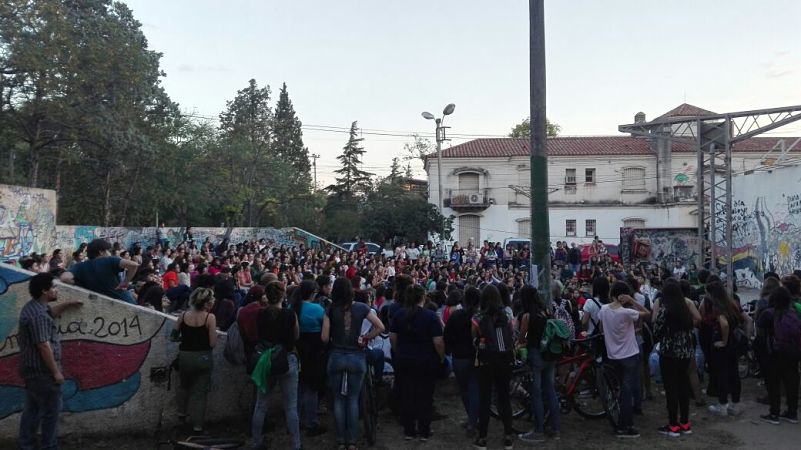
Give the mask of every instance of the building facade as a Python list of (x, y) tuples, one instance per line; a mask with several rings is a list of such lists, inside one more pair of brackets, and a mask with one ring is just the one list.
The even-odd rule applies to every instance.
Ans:
[[(557, 137), (548, 139), (548, 156), (549, 225), (551, 241), (587, 243), (597, 236), (608, 243), (618, 243), (620, 227), (697, 227), (697, 204), (696, 189), (697, 155), (693, 145), (619, 135), (615, 136)], [(455, 217), (453, 239), (463, 245), (471, 240), (478, 244), (483, 241), (502, 242), (508, 238), (525, 238), (530, 236), (530, 176), (528, 139), (498, 138), (473, 140), (442, 151), (443, 215)], [(782, 139), (790, 140), (795, 138), (756, 137), (737, 144), (733, 149), (732, 167), (735, 173), (744, 173), (763, 165), (767, 154), (779, 145)], [(440, 206), (436, 154), (426, 160), (430, 203)], [(673, 117), (706, 114), (711, 112), (684, 104), (660, 117)], [(635, 120), (645, 120), (644, 114), (638, 113)]]

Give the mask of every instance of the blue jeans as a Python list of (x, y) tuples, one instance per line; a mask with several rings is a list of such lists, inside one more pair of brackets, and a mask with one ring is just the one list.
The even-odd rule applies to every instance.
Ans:
[(379, 382), (382, 380), (384, 371), (385, 357), (384, 351), (381, 349), (366, 349), (366, 356), (367, 362), (373, 370), (373, 379)]
[(337, 439), (338, 443), (355, 443), (357, 439), (359, 416), (359, 400), (363, 381), (366, 371), (366, 360), (364, 352), (346, 352), (334, 350), (330, 355), (327, 368), (329, 385), (332, 392)]
[(41, 450), (58, 449), (58, 415), (62, 407), (62, 397), (61, 386), (55, 383), (52, 375), (40, 375), (25, 379), (26, 398), (20, 421), (19, 436), (19, 445), (22, 450), (33, 450), (36, 446), (36, 436), (41, 424)]
[(303, 422), (306, 427), (311, 429), (319, 427), (318, 409), (319, 401), (319, 391), (308, 386), (303, 383), (299, 383), (299, 400), (303, 418)]
[(560, 406), (556, 393), (554, 384), (555, 372), (555, 361), (544, 361), (540, 351), (536, 349), (529, 349), (529, 360), (532, 370), (532, 378), (533, 380), (531, 392), (532, 396), (532, 409), (534, 413), (534, 431), (540, 433), (544, 431), (544, 400), (547, 404), (549, 415), (549, 425), (553, 431), (560, 431)]
[[(638, 411), (642, 410), (643, 389), (642, 380), (642, 373), (640, 369), (636, 371), (633, 394), (633, 408)], [(642, 361), (644, 350), (644, 344), (640, 342), (639, 347), (639, 354)]]
[(468, 417), (468, 428), (474, 429), (478, 425), (479, 402), (479, 397), (477, 373), (473, 359), (461, 359), (453, 358), (453, 369), (459, 388), (461, 398)]
[(633, 426), (633, 408), (634, 392), (637, 387), (636, 382), (641, 363), (640, 355), (637, 354), (630, 357), (619, 360), (611, 360), (614, 365), (617, 378), (620, 383), (620, 419), (618, 425), (618, 429), (624, 429)]
[(280, 385), (283, 401), (286, 425), (291, 436), (293, 449), (301, 449), (298, 413), (298, 360), (295, 354), (289, 353), (288, 358), (289, 371), (285, 374), (271, 379), (268, 393), (263, 394), (257, 390), (256, 402), (253, 414), (251, 428), (253, 448), (260, 448), (263, 443), (263, 427), (268, 408), (269, 395), (276, 385)]

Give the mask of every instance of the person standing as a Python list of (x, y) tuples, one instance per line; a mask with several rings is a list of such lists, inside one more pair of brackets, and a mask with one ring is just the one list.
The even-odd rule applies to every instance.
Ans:
[[(769, 303), (773, 306), (763, 311), (757, 320), (757, 326), (766, 336), (768, 354), (766, 360), (768, 366), (764, 370), (770, 408), (768, 414), (760, 416), (763, 421), (777, 425), (783, 420), (793, 424), (798, 424), (799, 359), (801, 350), (798, 345), (801, 331), (801, 321), (792, 306), (792, 295), (789, 290), (784, 287), (778, 287), (770, 294)], [(786, 402), (787, 408), (784, 412), (780, 413), (782, 386), (786, 394)]]
[(640, 363), (640, 354), (635, 331), (635, 324), (641, 318), (646, 319), (651, 313), (635, 301), (631, 294), (629, 287), (626, 283), (619, 281), (613, 284), (610, 291), (611, 303), (603, 306), (598, 314), (604, 334), (604, 339), (608, 357), (615, 366), (617, 377), (621, 381), (620, 398), (620, 418), (615, 431), (615, 435), (620, 438), (636, 438), (640, 436), (639, 432), (633, 425), (633, 410), (634, 390), (638, 388), (636, 381)]
[(56, 449), (58, 445), (58, 417), (62, 404), (61, 385), (66, 381), (61, 371), (61, 346), (55, 319), (68, 309), (83, 306), (80, 301), (69, 301), (53, 306), (49, 304), (57, 301), (58, 293), (54, 283), (55, 277), (47, 272), (32, 276), (28, 287), (31, 298), (21, 310), (18, 327), (18, 340), (20, 351), (20, 375), (25, 384), (25, 404), (20, 418), (19, 437), (19, 445), (22, 450), (33, 450), (36, 446), (36, 436), (41, 426), (41, 449)]
[(435, 312), (423, 307), (426, 301), (426, 291), (421, 285), (413, 284), (406, 289), (404, 296), (404, 306), (393, 316), (390, 326), (390, 338), (394, 352), (393, 363), (396, 372), (400, 375), (397, 379), (401, 403), (400, 408), (401, 422), (404, 429), (404, 439), (408, 441), (418, 437), (423, 443), (431, 437), (431, 423), (433, 411), (433, 398), (436, 380), (445, 356), (445, 348), (443, 337), (442, 323)]
[[(384, 331), (384, 326), (375, 313), (365, 303), (355, 303), (352, 284), (349, 279), (341, 277), (336, 279), (331, 291), (332, 303), (324, 318), (321, 334), (321, 340), (326, 345), (331, 340), (331, 351), (327, 367), (329, 386), (334, 397), (334, 413), (338, 446), (340, 450), (355, 450), (358, 430), (359, 408), (359, 398), (366, 369), (366, 360), (364, 345)], [(372, 331), (365, 336), (360, 335), (364, 319), (369, 320), (373, 325)]]
[(185, 313), (180, 316), (175, 326), (181, 338), (179, 349), (178, 363), (180, 379), (180, 384), (177, 395), (179, 417), (182, 421), (189, 417), (191, 421), (194, 432), (202, 432), (204, 423), (208, 391), (210, 387), (213, 364), (212, 350), (216, 344), (216, 316), (210, 312), (214, 303), (214, 293), (208, 288), (198, 288), (192, 294), (189, 301), (190, 307)]
[(299, 290), (291, 307), (293, 312), (297, 315), (300, 329), (299, 339), (297, 343), (301, 369), (299, 377), (300, 404), (306, 430), (306, 435), (310, 437), (317, 436), (325, 433), (326, 429), (320, 425), (318, 414), (319, 393), (323, 391), (324, 373), (323, 360), (324, 348), (320, 338), (325, 310), (315, 299), (318, 285), (314, 280), (305, 280), (299, 286)]
[(443, 334), (446, 350), (453, 358), (452, 362), (454, 374), (456, 378), (464, 408), (467, 415), (467, 420), (464, 425), (469, 437), (473, 437), (477, 433), (479, 401), (477, 371), (474, 363), (475, 351), (472, 336), (471, 320), (478, 310), (480, 299), (480, 291), (474, 287), (468, 287), (465, 291), (462, 302), (463, 308), (456, 311), (451, 315), (445, 326)]
[(655, 308), (654, 333), (654, 340), (659, 343), (659, 359), (662, 379), (664, 384), (667, 410), (668, 410), (668, 424), (658, 429), (659, 433), (672, 437), (677, 437), (692, 433), (689, 417), (690, 384), (689, 371), (691, 361), (695, 354), (695, 349), (693, 337), (694, 322), (700, 322), (700, 316), (691, 300), (685, 298), (678, 281), (669, 278), (664, 285), (660, 300), (659, 309)]

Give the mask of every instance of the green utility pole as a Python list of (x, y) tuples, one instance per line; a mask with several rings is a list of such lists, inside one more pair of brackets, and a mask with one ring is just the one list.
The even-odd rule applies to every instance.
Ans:
[(548, 199), (548, 180), (546, 128), (546, 90), (544, 16), (544, 0), (529, 0), (530, 14), (530, 141), (530, 184), (531, 188), (530, 203), (531, 242), (530, 277), (531, 283), (536, 286), (542, 299), (547, 303), (551, 302), (550, 243)]

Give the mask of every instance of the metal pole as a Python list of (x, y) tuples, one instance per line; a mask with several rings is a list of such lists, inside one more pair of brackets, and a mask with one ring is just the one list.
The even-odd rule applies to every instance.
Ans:
[(548, 199), (548, 180), (546, 126), (546, 78), (544, 22), (544, 0), (529, 0), (530, 18), (530, 170), (531, 202), (530, 215), (532, 248), (530, 266), (531, 273), (530, 277), (532, 284), (536, 286), (545, 303), (551, 302), (550, 243)]
[(702, 123), (700, 119), (696, 121), (697, 132), (697, 143), (696, 150), (697, 156), (696, 179), (697, 210), (698, 214), (698, 246), (697, 267), (699, 270), (705, 268), (706, 252), (706, 244), (707, 236), (705, 230), (705, 178), (706, 174), (704, 168), (704, 151), (702, 145)]
[(440, 213), (443, 218), (442, 221), (442, 229), (440, 233), (440, 241), (444, 241), (444, 204), (442, 178), (442, 160), (441, 141), (442, 143), (441, 134), (441, 127), (442, 119), (438, 118), (436, 120), (436, 133), (437, 155), (438, 188), (438, 204)]
[(724, 128), (724, 136), (725, 166), (726, 170), (725, 179), (726, 186), (725, 201), (725, 222), (725, 249), (727, 256), (726, 268), (727, 278), (727, 285), (730, 293), (733, 292), (734, 286), (736, 282), (733, 264), (733, 244), (732, 221), (733, 198), (732, 181), (731, 126), (731, 119), (727, 117)]

